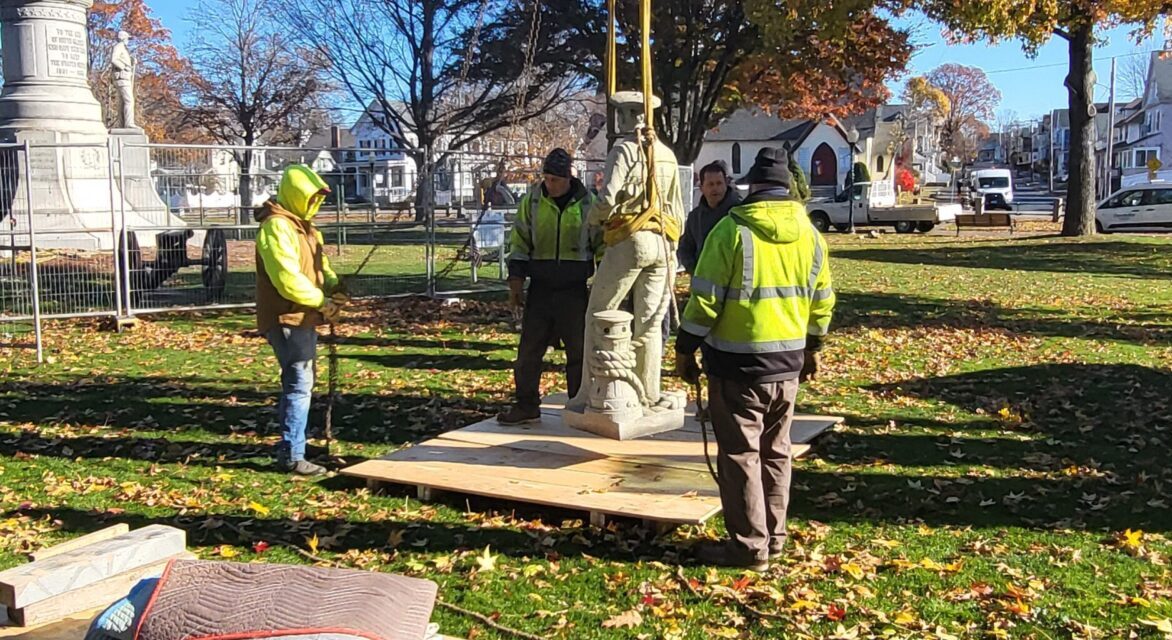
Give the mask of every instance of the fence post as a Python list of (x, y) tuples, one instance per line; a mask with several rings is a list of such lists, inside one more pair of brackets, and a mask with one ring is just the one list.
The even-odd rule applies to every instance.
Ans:
[(110, 211), (112, 242), (113, 242), (112, 253), (114, 271), (112, 275), (112, 282), (114, 291), (115, 313), (116, 318), (121, 316), (123, 308), (121, 293), (123, 289), (118, 281), (118, 227), (115, 206), (114, 153), (114, 138), (108, 138), (107, 143), (108, 189), (110, 197)]
[(24, 149), (25, 191), (29, 229), (30, 251), (30, 285), (32, 289), (32, 296), (36, 358), (38, 363), (44, 363), (42, 326), (37, 258), (37, 248), (32, 189), (32, 179), (31, 146), (29, 140), (24, 140)]
[(117, 147), (118, 151), (117, 157), (118, 169), (118, 189), (120, 197), (120, 225), (119, 246), (115, 246), (115, 251), (121, 251), (123, 262), (125, 300), (126, 317), (133, 317), (133, 310), (132, 279), (131, 275), (132, 267), (129, 257), (128, 237), (129, 233), (126, 220), (125, 181), (125, 175), (123, 162), (124, 148), (124, 141), (119, 139)]

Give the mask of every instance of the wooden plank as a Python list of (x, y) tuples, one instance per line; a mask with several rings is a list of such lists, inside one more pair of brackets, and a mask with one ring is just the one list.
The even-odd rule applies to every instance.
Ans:
[(0, 573), (0, 603), (12, 609), (19, 609), (55, 596), (85, 587), (111, 577), (169, 558), (185, 551), (186, 533), (182, 530), (162, 525), (153, 525), (58, 555), (44, 560), (19, 566)]
[(39, 561), (98, 542), (110, 539), (129, 532), (130, 528), (128, 524), (122, 523), (84, 535), (50, 547), (43, 548), (27, 555), (30, 561)]
[(704, 469), (689, 470), (628, 462), (617, 458), (590, 456), (546, 454), (538, 457), (526, 450), (505, 446), (487, 446), (440, 437), (391, 454), (383, 459), (402, 463), (419, 462), (440, 462), (458, 465), (470, 475), (498, 475), (523, 481), (531, 479), (576, 490), (595, 491), (622, 491), (635, 494), (680, 495), (695, 490), (702, 495), (717, 496), (717, 488)]
[(78, 613), (97, 608), (104, 608), (126, 595), (134, 585), (144, 578), (160, 576), (171, 559), (194, 559), (194, 555), (186, 552), (166, 560), (145, 565), (75, 590), (40, 601), (21, 609), (14, 609), (9, 612), (15, 624), (24, 627), (40, 625), (56, 621)]
[(487, 469), (475, 474), (470, 472), (466, 465), (441, 461), (429, 462), (399, 462), (391, 460), (370, 460), (345, 470), (346, 475), (376, 479), (400, 484), (429, 486), (434, 488), (462, 493), (588, 512), (594, 511), (614, 515), (685, 524), (701, 524), (720, 511), (719, 499), (714, 497), (675, 495), (651, 495), (620, 491), (578, 489), (540, 481), (541, 470), (535, 468), (529, 479), (523, 480), (509, 477), (502, 473), (489, 473)]
[(94, 610), (69, 616), (65, 619), (46, 624), (27, 627), (6, 626), (0, 628), (0, 639), (7, 640), (13, 639), (26, 640), (80, 640), (84, 637), (92, 621), (102, 611)]

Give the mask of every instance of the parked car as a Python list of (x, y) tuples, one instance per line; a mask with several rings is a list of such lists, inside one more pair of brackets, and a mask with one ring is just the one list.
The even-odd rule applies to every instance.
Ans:
[(1096, 215), (1096, 228), (1100, 233), (1129, 232), (1172, 231), (1172, 183), (1152, 182), (1125, 187), (1111, 195), (1097, 206)]
[(1013, 182), (1011, 170), (1005, 169), (982, 169), (973, 172), (970, 179), (970, 188), (974, 198), (981, 197), (985, 199), (985, 209), (1002, 209), (1011, 211), (1014, 200)]

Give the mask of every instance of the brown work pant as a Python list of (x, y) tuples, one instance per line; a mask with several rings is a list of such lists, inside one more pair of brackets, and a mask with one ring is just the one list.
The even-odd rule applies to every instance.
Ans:
[(718, 458), (719, 487), (725, 523), (735, 549), (754, 558), (765, 558), (771, 552), (780, 552), (786, 538), (786, 520), (791, 478), (791, 426), (799, 384), (797, 380), (745, 383), (709, 376), (709, 408), (719, 449)]

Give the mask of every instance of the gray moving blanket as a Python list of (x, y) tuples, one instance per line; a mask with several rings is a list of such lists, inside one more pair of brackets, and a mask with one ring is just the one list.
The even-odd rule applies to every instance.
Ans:
[[(235, 563), (174, 560), (156, 585), (140, 585), (141, 589), (100, 616), (87, 638), (121, 638), (125, 640), (241, 640), (280, 638), (303, 640), (421, 640), (428, 636), (428, 625), (438, 589), (435, 582), (389, 574), (288, 565)], [(96, 633), (102, 620), (119, 620), (128, 633)], [(131, 612), (117, 615), (116, 607), (130, 602)]]

